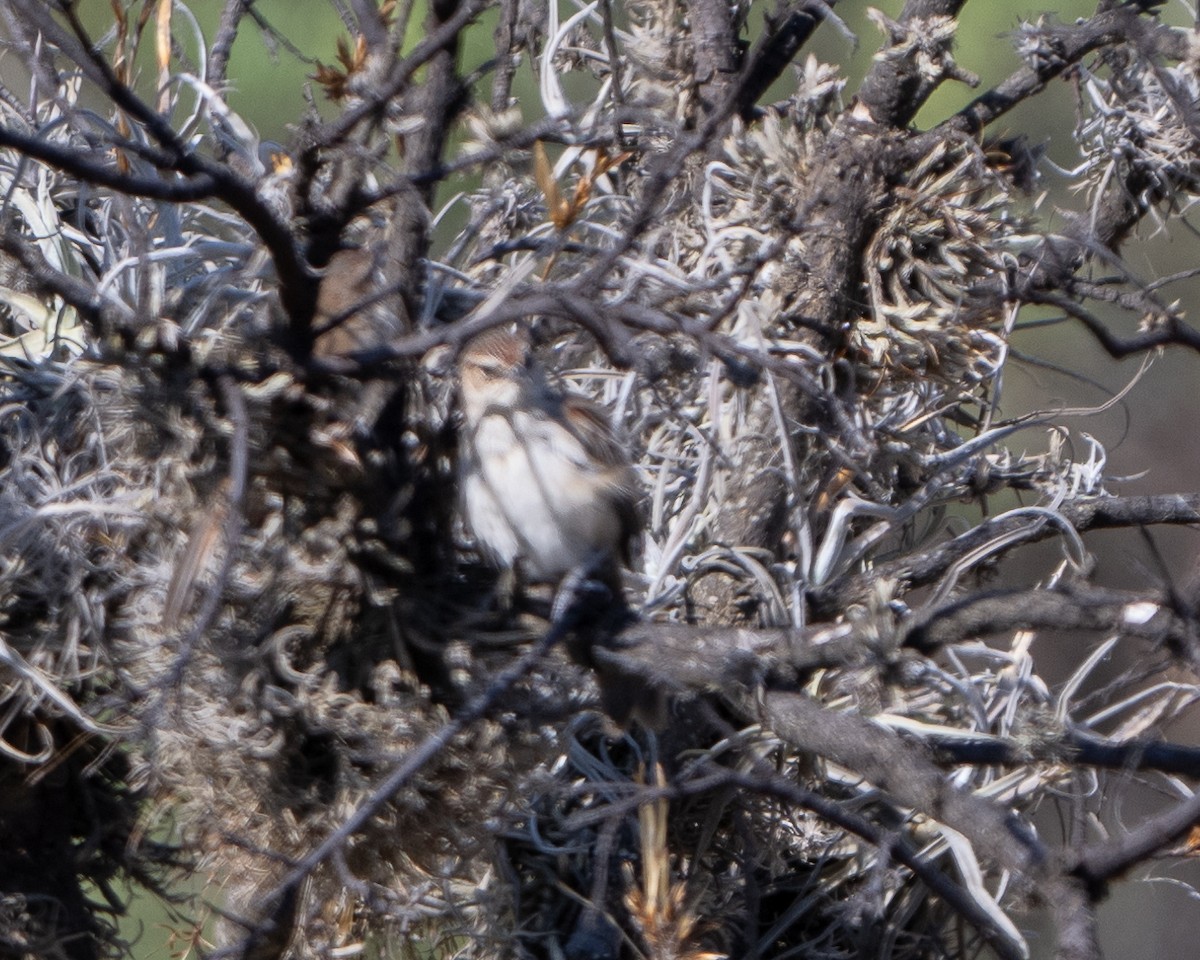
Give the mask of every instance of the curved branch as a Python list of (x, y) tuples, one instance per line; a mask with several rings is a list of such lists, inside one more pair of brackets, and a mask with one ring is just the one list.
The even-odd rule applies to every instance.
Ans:
[(942, 871), (924, 857), (899, 833), (889, 830), (833, 801), (783, 778), (760, 763), (752, 775), (727, 773), (728, 782), (744, 791), (777, 798), (808, 810), (825, 821), (876, 846), (883, 853), (908, 867), (930, 891), (940, 897), (964, 919), (978, 929), (990, 946), (1002, 957), (1024, 957), (1024, 952), (998, 929), (993, 918)]
[[(828, 615), (865, 600), (879, 580), (895, 580), (907, 588), (927, 585), (941, 578), (954, 563), (996, 539), (1004, 538), (1010, 549), (1019, 544), (1037, 542), (1056, 535), (1056, 529), (1047, 523), (1030, 523), (1027, 517), (1013, 516), (988, 521), (953, 539), (875, 566), (869, 571), (846, 577), (813, 591), (810, 596), (813, 610), (820, 615)], [(1059, 511), (1077, 531), (1162, 524), (1181, 525), (1200, 523), (1200, 494), (1164, 494), (1155, 496), (1105, 497), (1078, 501), (1062, 506)]]
[[(910, 123), (924, 103), (941, 82), (943, 77), (929, 78), (920, 56), (905, 54), (889, 56), (885, 47), (861, 85), (858, 96), (861, 106), (873, 122), (892, 128), (903, 127)], [(956, 16), (966, 0), (907, 0), (895, 26), (905, 31), (922, 32), (930, 18)], [(947, 38), (945, 54), (949, 53), (949, 42)]]
[(1048, 82), (1061, 74), (1088, 54), (1103, 47), (1124, 42), (1132, 42), (1145, 48), (1152, 43), (1160, 54), (1174, 54), (1181, 57), (1186, 51), (1186, 40), (1172, 28), (1148, 22), (1133, 8), (1123, 5), (1100, 13), (1080, 23), (1057, 27), (1039, 27), (1036, 36), (1045, 50), (1035, 52), (1027, 58), (1028, 62), (995, 87), (982, 94), (936, 128), (930, 135), (944, 136), (952, 132), (976, 135), (988, 125), (1044, 89)]
[(183, 142), (167, 120), (119, 80), (108, 63), (97, 51), (71, 3), (59, 6), (74, 35), (64, 31), (40, 2), (17, 0), (25, 17), (38, 25), (40, 30), (92, 79), (112, 103), (141, 124), (166, 153), (159, 165), (192, 178), (202, 184), (211, 183), (211, 189), (203, 195), (216, 197), (228, 204), (254, 229), (270, 253), (280, 284), (280, 298), (289, 318), (290, 348), (294, 355), (304, 356), (311, 347), (310, 325), (318, 278), (311, 270), (289, 226), (270, 203), (259, 195), (254, 184), (227, 167), (191, 149)]
[(1055, 911), (1059, 935), (1059, 956), (1081, 959), (1098, 957), (1094, 914), (1077, 878), (1065, 874), (1059, 861), (1019, 818), (997, 805), (955, 787), (922, 749), (861, 716), (830, 710), (801, 694), (773, 692), (766, 695), (763, 705), (764, 718), (772, 730), (798, 750), (816, 753), (859, 775), (894, 798), (901, 805), (923, 813), (965, 835), (978, 853), (1035, 882), (1040, 895)]
[(218, 196), (218, 185), (214, 179), (204, 173), (189, 178), (170, 180), (157, 176), (137, 176), (122, 173), (100, 161), (92, 160), (94, 154), (60, 146), (38, 137), (26, 135), (6, 126), (0, 126), (0, 147), (8, 147), (27, 157), (47, 164), (82, 181), (117, 191), (126, 195), (179, 203), (186, 203)]
[(650, 686), (672, 692), (723, 692), (733, 689), (793, 685), (816, 670), (890, 663), (908, 648), (929, 656), (950, 644), (1018, 630), (1063, 630), (1113, 632), (1189, 650), (1196, 642), (1188, 625), (1155, 594), (1091, 588), (1013, 590), (973, 595), (926, 611), (899, 626), (879, 620), (848, 622), (799, 629), (722, 626), (708, 627), (674, 623), (634, 622), (592, 653), (605, 684)]
[(1124, 835), (1105, 843), (1095, 844), (1084, 849), (1073, 866), (1073, 873), (1084, 882), (1094, 898), (1098, 898), (1104, 894), (1108, 883), (1161, 849), (1182, 837), (1200, 821), (1200, 791), (1182, 802), (1141, 824)]
[(1043, 873), (1051, 862), (1051, 853), (1026, 824), (997, 805), (954, 787), (924, 749), (860, 715), (829, 709), (800, 693), (770, 692), (764, 699), (764, 713), (770, 729), (798, 750), (815, 753), (851, 771), (888, 793), (901, 805), (926, 814), (967, 835), (986, 855), (1027, 876)]
[(767, 15), (765, 27), (748, 58), (740, 81), (737, 112), (745, 121), (753, 118), (756, 104), (771, 85), (783, 74), (801, 48), (814, 33), (821, 20), (818, 5), (803, 1), (788, 4), (781, 12)]
[(1029, 303), (1055, 306), (1068, 316), (1080, 322), (1112, 358), (1121, 359), (1134, 354), (1143, 353), (1165, 346), (1183, 346), (1200, 352), (1200, 331), (1189, 326), (1174, 314), (1164, 316), (1132, 336), (1121, 337), (1108, 328), (1097, 316), (1070, 297), (1047, 290), (1024, 289), (1020, 294), (1021, 299)]

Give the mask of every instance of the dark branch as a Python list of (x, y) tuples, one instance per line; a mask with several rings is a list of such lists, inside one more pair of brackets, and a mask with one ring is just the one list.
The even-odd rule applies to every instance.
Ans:
[(1133, 9), (1122, 6), (1100, 13), (1077, 24), (1057, 27), (1039, 27), (1028, 36), (1037, 38), (1038, 47), (1027, 55), (1027, 63), (994, 88), (981, 95), (938, 127), (931, 135), (943, 136), (952, 131), (977, 135), (987, 126), (1020, 104), (1042, 91), (1049, 82), (1095, 50), (1118, 43), (1131, 42), (1144, 49), (1152, 49), (1158, 54), (1182, 58), (1186, 53), (1186, 39), (1170, 28), (1148, 22)]
[(1200, 352), (1200, 332), (1186, 324), (1175, 313), (1158, 316), (1142, 330), (1130, 337), (1120, 337), (1093, 313), (1068, 296), (1049, 290), (1025, 290), (1021, 298), (1030, 303), (1055, 306), (1070, 317), (1080, 322), (1112, 358), (1118, 359), (1168, 346), (1182, 346)]
[(1087, 587), (1054, 589), (1014, 590), (972, 595), (920, 613), (899, 626), (878, 622), (825, 624), (804, 629), (705, 626), (637, 621), (620, 632), (609, 645), (596, 649), (595, 660), (610, 683), (631, 683), (679, 693), (716, 693), (736, 689), (793, 685), (816, 670), (893, 664), (906, 648), (929, 656), (951, 644), (1019, 630), (1110, 632), (1188, 649), (1196, 642), (1187, 622), (1170, 609), (1160, 595)]
[(202, 174), (187, 179), (167, 179), (160, 176), (137, 176), (123, 173), (101, 161), (93, 160), (94, 153), (77, 148), (63, 147), (39, 137), (26, 135), (10, 127), (0, 125), (0, 147), (9, 147), (28, 157), (48, 164), (82, 181), (107, 188), (131, 196), (182, 203), (211, 198), (218, 194), (218, 185), (212, 177)]
[(976, 927), (1000, 957), (1021, 957), (1025, 955), (996, 925), (994, 919), (942, 871), (926, 858), (900, 833), (883, 828), (871, 820), (817, 793), (806, 790), (759, 763), (752, 774), (727, 773), (728, 783), (747, 792), (774, 797), (810, 811), (829, 823), (859, 837), (880, 849), (881, 853), (905, 865), (934, 893), (941, 898), (969, 923)]
[(269, 202), (260, 197), (253, 183), (236, 174), (233, 170), (188, 148), (166, 119), (122, 83), (88, 36), (72, 4), (60, 7), (75, 36), (66, 33), (39, 3), (20, 0), (23, 11), (70, 57), (82, 67), (112, 103), (142, 125), (166, 153), (165, 166), (192, 178), (207, 178), (213, 185), (210, 195), (221, 199), (241, 215), (260, 237), (270, 253), (280, 282), (280, 298), (290, 322), (290, 350), (303, 357), (311, 344), (310, 323), (317, 282), (289, 228)]
[(1018, 817), (994, 804), (953, 786), (923, 750), (861, 716), (830, 710), (801, 694), (767, 693), (762, 707), (768, 727), (795, 748), (822, 756), (859, 775), (894, 798), (901, 805), (923, 813), (966, 836), (978, 854), (994, 860), (1030, 880), (1055, 913), (1059, 934), (1059, 956), (1082, 960), (1098, 957), (1094, 914), (1078, 880), (1063, 873), (1059, 861)]
[(1161, 599), (1145, 594), (1114, 591), (1101, 588), (1064, 586), (1053, 590), (1010, 590), (972, 594), (929, 611), (920, 612), (903, 632), (903, 644), (926, 654), (961, 640), (1023, 630), (1053, 629), (1057, 630), (1114, 631), (1181, 646), (1188, 642), (1188, 625), (1162, 604)]
[(857, 714), (832, 710), (801, 694), (772, 692), (765, 695), (763, 711), (769, 728), (798, 750), (823, 757), (859, 775), (891, 796), (900, 804), (926, 814), (968, 836), (984, 854), (1027, 877), (1045, 875), (1052, 862), (1050, 852), (1020, 819), (994, 804), (954, 787), (924, 749)]
[(1140, 824), (1129, 832), (1111, 841), (1090, 846), (1079, 855), (1073, 869), (1074, 874), (1084, 882), (1095, 900), (1103, 895), (1109, 882), (1183, 836), (1200, 821), (1200, 791), (1188, 799)]
[(767, 15), (763, 31), (748, 57), (739, 86), (737, 112), (746, 121), (753, 117), (756, 105), (772, 83), (780, 77), (792, 62), (795, 56), (820, 23), (820, 17), (810, 3), (802, 1), (787, 4), (781, 12)]
[[(907, 586), (923, 586), (937, 581), (958, 561), (993, 542), (1005, 541), (1007, 551), (1017, 544), (1037, 542), (1059, 534), (1058, 528), (1044, 521), (1031, 522), (1028, 516), (1021, 515), (990, 520), (953, 539), (875, 566), (868, 572), (847, 577), (811, 592), (813, 609), (822, 615), (841, 610), (852, 604), (862, 602), (880, 579), (895, 580)], [(1078, 531), (1162, 524), (1183, 525), (1200, 523), (1200, 494), (1164, 494), (1145, 497), (1102, 497), (1065, 504), (1059, 512)]]
[[(921, 107), (943, 79), (958, 74), (948, 73), (935, 77), (929, 77), (916, 51), (903, 55), (891, 55), (885, 46), (859, 89), (858, 99), (872, 121), (884, 126), (896, 128), (908, 125)], [(955, 17), (966, 0), (908, 0), (897, 21), (902, 35), (892, 40), (905, 45), (928, 31), (927, 21), (932, 17)], [(949, 56), (948, 42), (944, 55)], [(918, 41), (922, 55), (926, 52)]]
[(1200, 748), (1177, 744), (1143, 740), (1115, 742), (1081, 733), (1068, 732), (1060, 736), (1049, 735), (1034, 742), (1021, 742), (999, 737), (983, 737), (972, 739), (931, 734), (921, 736), (919, 740), (932, 750), (934, 762), (945, 765), (987, 765), (1018, 767), (1038, 763), (1062, 763), (1118, 771), (1150, 771), (1200, 780)]
[(14, 229), (9, 228), (0, 232), (0, 249), (17, 259), (26, 272), (33, 289), (58, 296), (77, 311), (81, 319), (97, 330), (107, 331), (133, 318), (133, 313), (120, 301), (101, 299), (93, 285), (64, 273), (51, 266), (33, 244)]

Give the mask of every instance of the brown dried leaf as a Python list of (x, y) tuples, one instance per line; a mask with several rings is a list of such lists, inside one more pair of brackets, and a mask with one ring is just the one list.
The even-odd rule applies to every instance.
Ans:
[(169, 102), (168, 86), (170, 78), (169, 68), (171, 53), (171, 20), (174, 0), (158, 0), (157, 5), (156, 34), (155, 33), (159, 96), (158, 108), (160, 112), (166, 112)]
[(611, 170), (619, 166), (627, 160), (633, 157), (633, 153), (629, 151), (624, 151), (614, 156), (609, 156), (606, 151), (601, 148), (596, 148), (596, 157), (594, 169), (591, 178), (593, 182)]
[(129, 59), (127, 55), (128, 39), (128, 24), (119, 0), (111, 0), (111, 6), (114, 17), (116, 33), (116, 39), (113, 56), (113, 73), (122, 84), (128, 84)]
[(549, 219), (558, 227), (560, 214), (564, 204), (558, 184), (554, 177), (551, 165), (544, 145), (539, 139), (533, 147), (535, 179), (546, 201)]
[(360, 34), (355, 40), (352, 48), (346, 37), (338, 37), (335, 55), (341, 68), (326, 65), (318, 61), (316, 72), (309, 76), (312, 80), (325, 88), (326, 97), (331, 100), (340, 100), (348, 96), (350, 79), (365, 66), (367, 55), (367, 47), (365, 37)]

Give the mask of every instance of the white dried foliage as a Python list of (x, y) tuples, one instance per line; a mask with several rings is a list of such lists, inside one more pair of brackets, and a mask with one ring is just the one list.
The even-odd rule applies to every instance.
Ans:
[(621, 51), (631, 69), (628, 87), (636, 103), (671, 114), (680, 121), (688, 112), (689, 90), (694, 73), (691, 69), (692, 53), (685, 33), (677, 28), (686, 11), (685, 5), (674, 0), (637, 0), (626, 5), (629, 21)]
[(953, 43), (958, 27), (957, 17), (941, 15), (916, 19), (902, 24), (888, 17), (876, 8), (868, 8), (867, 15), (888, 39), (888, 45), (875, 54), (876, 61), (902, 61), (914, 63), (922, 78), (929, 82), (935, 82), (945, 77), (962, 77), (962, 72), (954, 60), (952, 52)]
[[(371, 601), (350, 552), (360, 508), (341, 486), (362, 472), (327, 435), (333, 417), (286, 373), (246, 377), (243, 417), (214, 404), (208, 391), (193, 378), (173, 380), (161, 357), (186, 339), (193, 362), (254, 366), (246, 346), (270, 328), (268, 260), (245, 224), (226, 210), (197, 203), (175, 206), (91, 191), (65, 176), (2, 151), (0, 185), (22, 233), (53, 266), (73, 278), (99, 272), (98, 298), (129, 330), (84, 329), (74, 309), (56, 298), (39, 301), (9, 283), (5, 302), (19, 313), (0, 347), (0, 658), (16, 679), (4, 687), (0, 752), (34, 768), (59, 763), (52, 729), (62, 719), (119, 742), (124, 782), (144, 796), (143, 824), (114, 819), (103, 828), (131, 840), (125, 855), (139, 876), (169, 858), (142, 837), (159, 819), (179, 825), (170, 839), (203, 856), (197, 866), (213, 880), (206, 893), (220, 909), (249, 920), (286, 869), (367, 798), (384, 769), (441, 726), (448, 714), (388, 650), (352, 694), (334, 662), (338, 646), (356, 643), (352, 628), (364, 604), (390, 602), (387, 591)], [(376, 935), (466, 916), (488, 869), (482, 853), (496, 827), (479, 814), (521, 804), (508, 762), (548, 752), (553, 733), (484, 724), (446, 749), (423, 777), (343, 851), (344, 877), (327, 870), (306, 893), (301, 916), (313, 916), (297, 956), (351, 949), (363, 934), (345, 885), (370, 881), (387, 894), (374, 908)], [(230, 459), (242, 419), (252, 463), (235, 544), (228, 542)], [(57, 98), (45, 95), (32, 118), (59, 145), (88, 149), (78, 122), (102, 122), (85, 110), (62, 122)], [(551, 662), (530, 689), (529, 701), (545, 698), (576, 671)], [(349, 920), (321, 919), (319, 903), (347, 903)], [(249, 128), (224, 109), (222, 140)], [(169, 612), (180, 573), (195, 561), (176, 610)], [(241, 157), (256, 158), (259, 144), (254, 140), (229, 144)], [(193, 917), (212, 922), (213, 911), (197, 901)], [(245, 930), (231, 919), (224, 924), (232, 942)], [(108, 782), (97, 775), (92, 786), (102, 800)], [(27, 121), (8, 110), (3, 121), (25, 127)], [(475, 665), (464, 684), (486, 683)], [(70, 85), (57, 91), (68, 103), (76, 92)], [(98, 857), (114, 857), (107, 838)]]
[[(185, 341), (198, 368), (211, 359), (238, 369), (238, 354), (274, 323), (268, 262), (247, 226), (223, 208), (92, 194), (66, 177), (0, 150), (0, 187), (22, 232), (51, 265), (74, 278), (98, 271), (97, 299), (134, 331), (89, 329), (61, 299), (39, 300), (6, 276), (0, 298), (8, 308), (0, 361), (0, 656), (21, 666), (6, 689), (0, 749), (38, 765), (37, 732), (61, 716), (115, 728), (150, 809), (175, 817), (213, 875), (231, 877), (219, 896), (246, 909), (367, 798), (384, 773), (447, 720), (400, 651), (436, 648), (463, 699), (488, 683), (511, 638), (475, 633), (469, 601), (436, 619), (416, 593), (406, 529), (385, 544), (397, 563), (390, 581), (362, 559), (377, 546), (353, 484), (375, 466), (347, 453), (332, 412), (287, 373), (244, 368), (241, 415), (200, 382), (175, 382), (162, 357)], [(804, 336), (800, 301), (822, 226), (801, 209), (806, 183), (841, 111), (844, 77), (809, 56), (788, 102), (686, 160), (638, 242), (623, 244), (655, 166), (683, 136), (695, 108), (691, 50), (674, 0), (638, 0), (617, 32), (626, 134), (638, 133), (642, 153), (596, 172), (622, 151), (576, 145), (613, 129), (613, 70), (596, 3), (550, 24), (538, 68), (539, 94), (565, 145), (550, 158), (561, 197), (582, 197), (568, 224), (554, 223), (551, 199), (517, 152), (503, 149), (516, 118), (475, 113), (461, 155), (502, 153), (480, 186), (449, 201), (467, 207), (467, 227), (429, 258), (429, 294), (493, 303), (533, 283), (572, 279), (618, 248), (613, 267), (590, 294), (598, 312), (637, 307), (664, 321), (660, 332), (638, 334), (634, 370), (618, 370), (576, 328), (543, 323), (546, 359), (573, 385), (608, 404), (628, 434), (647, 492), (647, 534), (633, 586), (647, 616), (682, 622), (693, 616), (696, 583), (717, 571), (746, 585), (761, 624), (805, 625), (804, 591), (933, 537), (949, 504), (999, 491), (1029, 491), (1028, 524), (1059, 524), (1068, 557), (1055, 578), (1069, 578), (1088, 563), (1062, 504), (1106, 495), (1105, 450), (1095, 439), (1053, 426), (1049, 451), (1028, 455), (994, 412), (1015, 314), (972, 303), (971, 287), (1004, 276), (1035, 227), (1025, 202), (975, 141), (946, 139), (896, 185), (860, 264), (863, 300), (850, 319), (845, 356), (820, 356)], [(593, 891), (596, 847), (631, 842), (617, 833), (648, 773), (631, 745), (608, 746), (596, 715), (591, 678), (557, 655), (524, 682), (517, 706), (459, 736), (320, 873), (305, 898), (298, 958), (353, 954), (365, 941), (448, 942), (458, 956), (502, 956), (515, 918), (546, 937)], [(856, 897), (896, 918), (928, 906), (923, 893), (868, 847), (782, 800), (703, 796), (671, 829), (672, 851), (641, 849), (641, 870), (655, 856), (675, 883), (625, 899), (635, 922), (671, 944), (661, 955), (706, 956), (703, 918), (738, 917), (759, 871), (799, 897), (790, 921), (814, 942), (860, 927)], [(829, 706), (855, 709), (914, 737), (964, 737), (1037, 743), (1115, 722), (1128, 738), (1181, 715), (1199, 696), (1189, 683), (1131, 690), (1110, 707), (1085, 714), (1038, 676), (1031, 633), (1016, 633), (1006, 645), (958, 644), (944, 658), (824, 672), (809, 687)], [(1143, 203), (1187, 208), (1200, 180), (1187, 108), (1200, 94), (1193, 72), (1133, 61), (1085, 79), (1089, 110), (1079, 130), (1092, 194), (1132, 166), (1144, 175)], [(790, 489), (788, 556), (716, 541), (718, 518), (732, 509), (746, 450), (767, 444)], [(968, 844), (918, 812), (902, 811), (928, 857), (967, 875), (972, 897), (1004, 928), (1007, 889), (994, 867), (975, 865)], [(1010, 773), (980, 764), (954, 773), (958, 786), (1028, 811), (1078, 774), (1066, 763), (1041, 763)], [(287, 172), (263, 169), (250, 128), (199, 81), (188, 89), (199, 129), (259, 171), (263, 188), (288, 213)], [(689, 759), (676, 784), (684, 793), (708, 760), (750, 775), (764, 759), (798, 781), (812, 770), (768, 731), (749, 728)], [(918, 61), (926, 80), (963, 76), (951, 57), (952, 17), (903, 28), (875, 14), (891, 41), (878, 56)], [(60, 112), (79, 95), (70, 81), (22, 117), (8, 104), (3, 119), (84, 151), (93, 111)], [(841, 421), (795, 423), (769, 416), (793, 381), (839, 395)], [(445, 417), (446, 383), (410, 384), (412, 449), (423, 449)], [(911, 599), (883, 581), (869, 600), (832, 618), (895, 630)], [(1001, 537), (967, 557), (930, 590), (944, 600), (1006, 549)], [(883, 803), (876, 789), (832, 768), (828, 780), (856, 810)], [(726, 814), (733, 807), (758, 830), (753, 864)], [(1026, 60), (1046, 57), (1049, 38), (1027, 29), (1020, 42)], [(229, 466), (243, 427), (252, 464), (244, 479)], [(448, 471), (437, 450), (413, 461), (444, 484)], [(244, 482), (240, 524), (229, 524), (230, 487)], [(1099, 665), (1091, 657), (1070, 680), (1077, 689)], [(584, 89), (593, 100), (571, 104), (563, 91)], [(79, 699), (56, 702), (46, 684)]]
[(1155, 63), (1128, 50), (1107, 57), (1107, 72), (1086, 71), (1084, 80), (1082, 110), (1075, 136), (1083, 154), (1084, 172), (1081, 182), (1092, 202), (1097, 202), (1106, 185), (1133, 174), (1132, 181), (1140, 186), (1135, 200), (1145, 209), (1162, 207), (1174, 213), (1190, 210), (1200, 189), (1200, 159), (1196, 156), (1195, 141), (1200, 85), (1196, 64), (1186, 62), (1173, 67)]
[(919, 380), (962, 386), (965, 392), (992, 379), (1003, 359), (1005, 319), (989, 304), (982, 315), (971, 299), (971, 287), (983, 279), (999, 275), (1016, 260), (1017, 242), (1028, 227), (1014, 210), (1020, 205), (1006, 181), (987, 167), (984, 157), (973, 142), (940, 143), (913, 172), (884, 217), (863, 259), (872, 311), (855, 325), (854, 340), (866, 353), (869, 369), (877, 370), (880, 381)]
[[(1035, 232), (1030, 206), (973, 140), (942, 142), (897, 188), (862, 263), (868, 302), (850, 332), (859, 396), (852, 412), (859, 445), (856, 466), (870, 481), (830, 503), (831, 531), (791, 565), (710, 540), (744, 444), (779, 441), (748, 434), (748, 397), (723, 366), (689, 343), (646, 341), (638, 378), (610, 370), (600, 354), (581, 352), (570, 337), (552, 339), (545, 349), (575, 384), (617, 407), (636, 445), (651, 505), (640, 579), (648, 612), (663, 618), (684, 618), (690, 583), (716, 568), (753, 582), (764, 623), (798, 623), (796, 583), (817, 583), (850, 557), (857, 564), (894, 547), (896, 535), (928, 534), (942, 504), (976, 496), (978, 479), (1043, 496), (1046, 515), (1031, 514), (1031, 523), (1061, 522), (1073, 573), (1088, 563), (1068, 524), (1053, 512), (1066, 501), (1104, 495), (1103, 449), (1084, 433), (1077, 455), (1061, 429), (1052, 430), (1050, 452), (1030, 456), (1004, 442), (1015, 430), (989, 428), (991, 406), (1007, 359), (1013, 313), (972, 303), (971, 287), (1004, 276)], [(787, 308), (807, 254), (805, 232), (781, 229), (795, 210), (811, 165), (839, 109), (843, 82), (834, 68), (808, 59), (786, 115), (769, 112), (748, 127), (737, 126), (715, 153), (689, 162), (644, 244), (624, 255), (598, 296), (602, 303), (644, 303), (793, 365), (818, 381), (830, 375), (829, 362), (789, 335)], [(1032, 635), (1020, 633), (1007, 651), (967, 643), (950, 654), (950, 666), (925, 664), (903, 689), (869, 672), (823, 675), (817, 687), (827, 702), (878, 714), (880, 722), (911, 734), (1053, 741), (1066, 727), (1048, 721), (1056, 705), (1031, 656)], [(672, 7), (648, 3), (636, 16), (625, 81), (631, 91), (657, 89), (688, 56), (670, 44)], [(1034, 804), (1075, 775), (1065, 762), (1004, 775), (988, 767), (962, 770), (959, 785), (1015, 806)], [(605, 182), (604, 200), (590, 203), (567, 231), (570, 239), (599, 245), (620, 235), (622, 213), (636, 209), (641, 169), (626, 168)], [(905, 34), (883, 55), (921, 58), (930, 77), (959, 73), (948, 53), (953, 23), (934, 23), (925, 35)], [(814, 437), (804, 462), (784, 463), (801, 504), (817, 500), (828, 448), (849, 438)], [(813, 819), (782, 820), (772, 835), (781, 864), (810, 856), (823, 840)], [(943, 599), (1005, 547), (999, 540), (970, 557), (934, 590)], [(557, 247), (546, 278), (568, 278), (587, 267), (593, 248), (576, 253)], [(1005, 892), (976, 883), (971, 892), (1017, 943), (1019, 936), (996, 904)], [(954, 837), (931, 842), (927, 856), (950, 858), (965, 872), (969, 857)], [(849, 862), (832, 856), (825, 879), (834, 887), (862, 879)], [(1163, 693), (1138, 714), (1139, 723), (1186, 706)], [(958, 411), (985, 415), (969, 444), (950, 418)], [(883, 583), (877, 607), (847, 615), (885, 619), (892, 597)], [(915, 495), (904, 491), (900, 473), (907, 468), (930, 479)], [(527, 239), (547, 242), (551, 232), (525, 222), (517, 227)], [(846, 783), (866, 804), (876, 795), (867, 785)], [(565, 190), (582, 170), (560, 165)], [(504, 208), (498, 196), (483, 193), (473, 202)], [(754, 390), (774, 390), (776, 380), (768, 374)], [(594, 120), (600, 103), (580, 109)], [(875, 522), (861, 536), (860, 518)]]

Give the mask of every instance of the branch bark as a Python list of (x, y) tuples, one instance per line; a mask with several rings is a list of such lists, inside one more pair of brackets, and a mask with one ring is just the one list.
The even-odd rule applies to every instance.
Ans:
[(893, 797), (896, 801), (950, 827), (967, 837), (976, 851), (1033, 882), (1040, 898), (1055, 912), (1060, 957), (1075, 960), (1094, 960), (1100, 956), (1094, 912), (1081, 883), (1064, 870), (1062, 859), (1044, 846), (1020, 819), (993, 804), (953, 787), (924, 751), (862, 717), (831, 711), (800, 694), (773, 692), (764, 696), (762, 714), (769, 728), (798, 750), (815, 753), (857, 774)]

